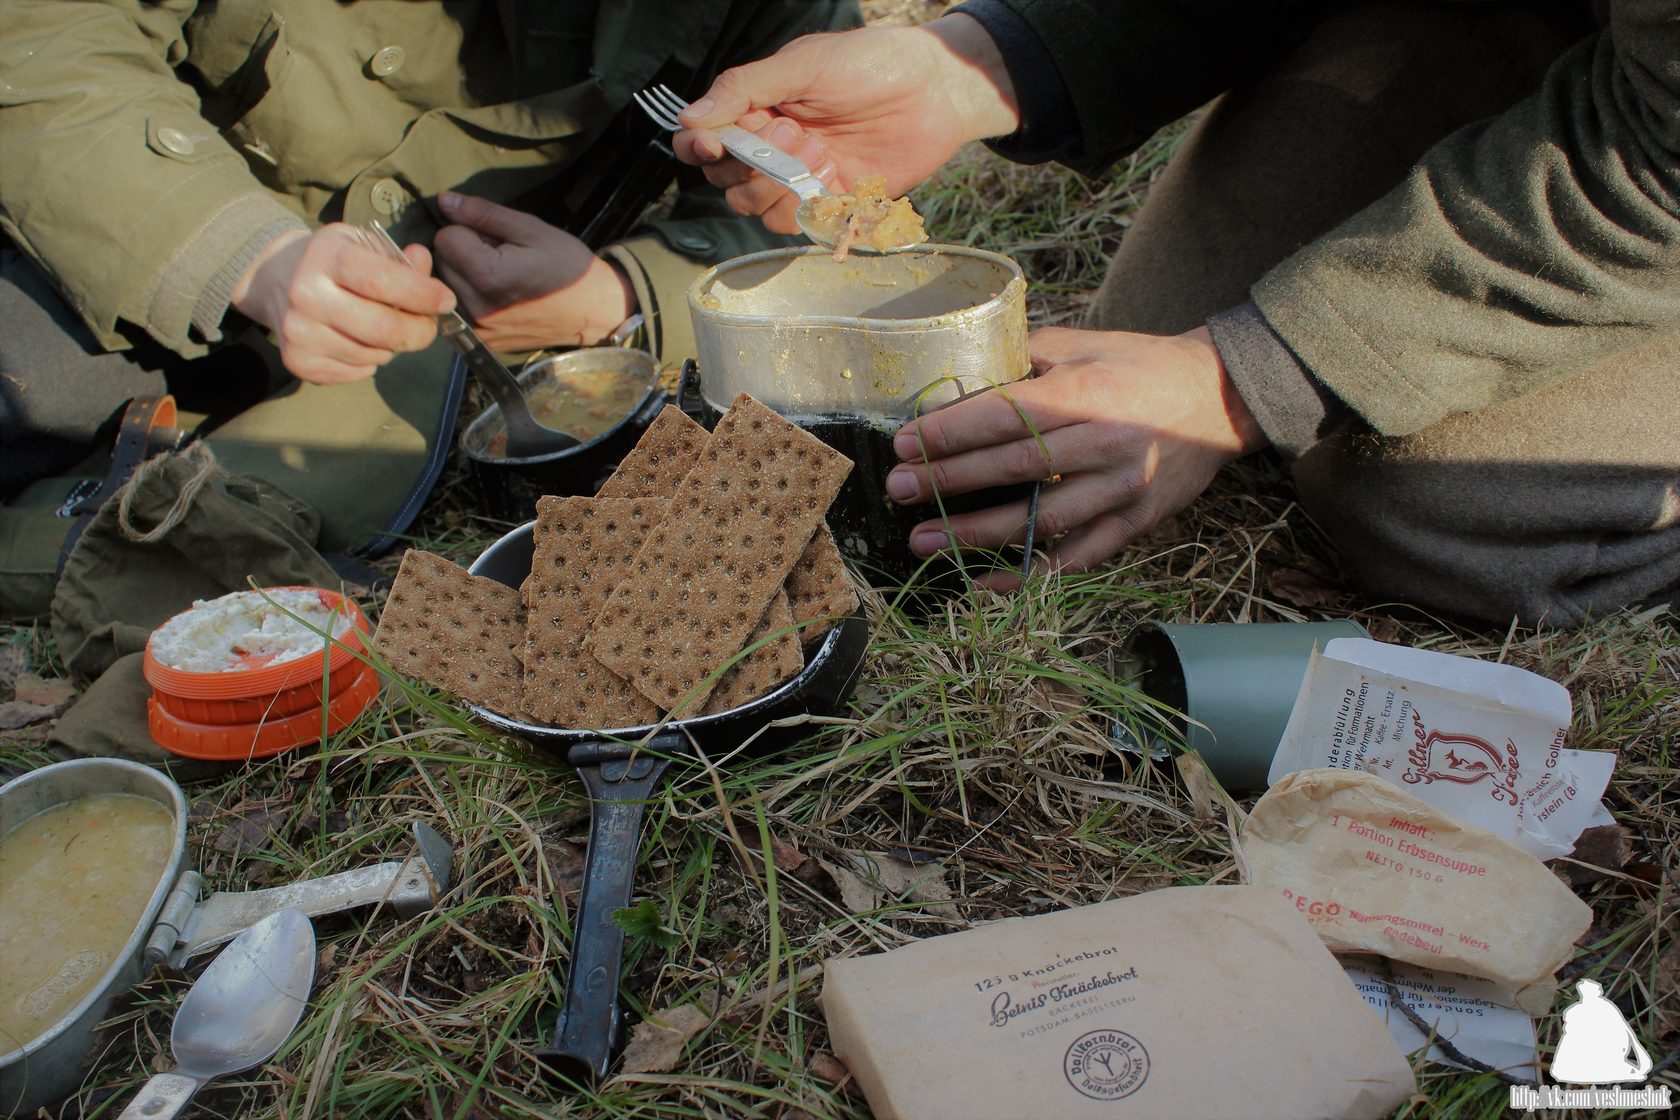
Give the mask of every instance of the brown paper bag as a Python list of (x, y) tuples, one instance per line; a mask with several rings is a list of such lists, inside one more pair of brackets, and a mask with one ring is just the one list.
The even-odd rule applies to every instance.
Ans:
[(1276, 892), (1243, 886), (1172, 888), (1059, 913), (1012, 920), (927, 940), (879, 955), (827, 962), (822, 1002), (835, 1052), (852, 1071), (879, 1120), (1161, 1117), (1380, 1117), (1389, 1113), (1415, 1089), (1411, 1070), (1392, 1038), (1309, 926)]

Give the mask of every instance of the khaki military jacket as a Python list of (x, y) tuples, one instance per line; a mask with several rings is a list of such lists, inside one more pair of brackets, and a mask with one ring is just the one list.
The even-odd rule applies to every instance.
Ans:
[[(427, 241), (438, 225), (432, 208), (438, 191), (455, 188), (557, 219), (611, 173), (633, 90), (674, 76), (692, 97), (723, 67), (767, 54), (798, 34), (860, 24), (855, 0), (482, 0), (221, 0), (3, 0), (0, 4), (0, 226), (45, 272), (107, 347), (122, 348), (136, 329), (189, 357), (218, 340), (233, 285), (260, 248), (285, 229), (334, 221), (383, 220), (404, 241)], [(717, 193), (688, 173), (670, 216), (607, 250), (630, 274), (646, 311), (659, 311), (664, 352), (681, 357), (691, 344), (683, 289), (703, 265), (776, 243), (756, 221), (730, 216)]]

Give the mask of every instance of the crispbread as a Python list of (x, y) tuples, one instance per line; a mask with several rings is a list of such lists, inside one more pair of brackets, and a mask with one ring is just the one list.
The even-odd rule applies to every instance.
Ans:
[[(719, 679), (701, 714), (714, 714), (738, 707), (767, 693), (799, 672), (804, 664), (800, 633), (796, 633), (788, 594), (779, 591), (769, 605), (746, 646), (750, 651)], [(756, 649), (749, 648), (762, 639), (769, 639)]]
[(708, 432), (676, 407), (666, 405), (596, 494), (601, 498), (637, 498), (648, 497), (669, 498), (696, 461), (709, 438)]
[(785, 586), (793, 619), (802, 624), (799, 633), (801, 642), (809, 642), (825, 633), (839, 622), (839, 617), (853, 612), (858, 606), (856, 593), (847, 579), (843, 558), (829, 528), (825, 524), (819, 526), (790, 573)]
[(615, 499), (542, 497), (537, 504), (531, 573), (525, 584), (527, 619), (523, 708), (535, 721), (573, 729), (622, 728), (654, 722), (661, 710), (582, 647), (592, 621), (624, 574), (651, 527), (664, 517), (669, 501), (657, 498)]
[(451, 562), (423, 550), (409, 549), (405, 554), (374, 636), (374, 646), (396, 670), (456, 694), (459, 698), (513, 718), (521, 715), (521, 654), (525, 639), (525, 618), (519, 592), (496, 581), (472, 575)]
[(699, 710), (713, 689), (704, 680), (743, 646), (808, 543), (852, 466), (851, 461), (743, 393), (735, 399), (673, 497), (669, 514), (638, 553), (629, 577), (613, 591), (585, 646), (654, 702), (669, 711), (685, 700)]

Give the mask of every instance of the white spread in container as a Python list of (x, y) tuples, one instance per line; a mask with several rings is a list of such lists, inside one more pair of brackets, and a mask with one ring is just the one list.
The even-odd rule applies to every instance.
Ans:
[(333, 638), (342, 638), (352, 626), (343, 604), (314, 589), (281, 589), (263, 592), (249, 591), (231, 593), (210, 601), (201, 600), (157, 629), (150, 639), (151, 654), (158, 663), (173, 669), (192, 672), (232, 672), (260, 668), (312, 654), (319, 655), (325, 646), (322, 634), (330, 627)]

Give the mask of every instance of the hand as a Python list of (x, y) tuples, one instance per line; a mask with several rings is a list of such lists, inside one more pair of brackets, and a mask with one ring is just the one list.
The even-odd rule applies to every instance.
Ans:
[(797, 233), (794, 215), (799, 200), (784, 188), (727, 156), (712, 129), (732, 122), (799, 156), (832, 187), (847, 188), (864, 173), (882, 173), (889, 193), (899, 195), (931, 174), (969, 140), (1011, 133), (1019, 124), (1013, 89), (997, 48), (978, 21), (957, 13), (916, 28), (870, 28), (798, 38), (767, 59), (727, 70), (680, 117), (689, 130), (673, 137), (673, 147), (681, 160), (704, 167), (708, 181), (725, 189), (727, 202), (741, 214), (758, 214), (774, 232)]
[(282, 235), (263, 249), (237, 282), (230, 303), (235, 309), (274, 332), (285, 367), (301, 380), (328, 385), (369, 377), (397, 352), (423, 350), (436, 336), (436, 316), (454, 306), (455, 297), (444, 284), (430, 277), (431, 255), (422, 245), (403, 250), (416, 267), (411, 268), (361, 244), (351, 227), (338, 222), (311, 232), (298, 230)]
[(458, 294), (462, 305), (488, 347), (503, 352), (525, 352), (558, 345), (591, 345), (608, 336), (637, 309), (635, 292), (623, 274), (570, 234), (534, 216), (475, 197), (444, 191), (439, 197), (440, 210), (455, 223), (441, 229), (434, 240), (440, 274)]
[[(1265, 437), (1227, 375), (1205, 327), (1175, 337), (1049, 328), (1035, 332), (1028, 344), (1038, 376), (952, 404), (905, 426), (895, 438), (894, 449), (903, 462), (887, 478), (888, 495), (903, 505), (932, 500), (933, 487), (953, 495), (1009, 484), (1061, 478), (1041, 490), (1036, 532), (1054, 568), (1073, 572), (1094, 566), (1201, 494), (1224, 463), (1266, 445)], [(1024, 539), (1026, 501), (949, 518), (956, 545), (995, 549)], [(911, 535), (911, 551), (923, 557), (952, 545), (943, 523), (936, 519), (917, 525)], [(981, 581), (999, 590), (1015, 586), (1019, 579), (999, 571)]]

